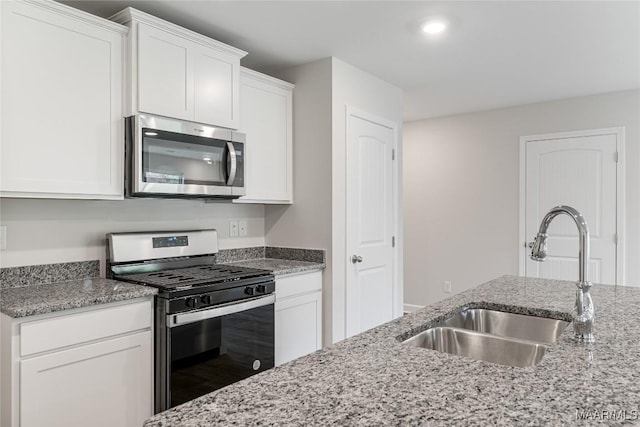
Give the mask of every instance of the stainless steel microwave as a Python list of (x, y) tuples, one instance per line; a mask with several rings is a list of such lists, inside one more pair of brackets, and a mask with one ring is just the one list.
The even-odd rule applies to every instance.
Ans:
[(222, 128), (146, 114), (139, 114), (125, 118), (125, 196), (130, 197), (188, 198), (221, 198), (232, 199), (245, 195), (244, 178), (245, 134)]

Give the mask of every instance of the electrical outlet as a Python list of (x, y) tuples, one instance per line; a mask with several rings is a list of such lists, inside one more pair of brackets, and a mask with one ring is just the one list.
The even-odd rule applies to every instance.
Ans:
[(7, 246), (7, 226), (0, 226), (0, 250), (5, 250)]
[(443, 284), (443, 291), (446, 293), (451, 293), (452, 291), (452, 282), (450, 281), (444, 281)]
[(238, 229), (239, 227), (238, 220), (231, 220), (229, 223), (229, 236), (232, 237), (238, 237)]
[(248, 232), (248, 228), (247, 221), (245, 220), (240, 220), (239, 223), (239, 236), (244, 237), (242, 236), (247, 236)]

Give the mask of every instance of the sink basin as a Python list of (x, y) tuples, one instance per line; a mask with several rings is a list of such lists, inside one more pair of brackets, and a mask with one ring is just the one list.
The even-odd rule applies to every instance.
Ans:
[(405, 344), (504, 365), (519, 367), (532, 367), (539, 363), (549, 346), (555, 342), (570, 322), (562, 320), (475, 308), (465, 308), (435, 326), (404, 341)]
[(434, 327), (414, 336), (403, 343), (451, 354), (504, 365), (519, 367), (531, 367), (537, 365), (544, 355), (547, 347), (540, 343), (505, 338), (498, 336), (462, 329), (447, 327)]
[(459, 328), (510, 338), (515, 338), (549, 344), (554, 343), (568, 325), (566, 321), (541, 317), (524, 315), (484, 309), (467, 309), (445, 320), (443, 326)]

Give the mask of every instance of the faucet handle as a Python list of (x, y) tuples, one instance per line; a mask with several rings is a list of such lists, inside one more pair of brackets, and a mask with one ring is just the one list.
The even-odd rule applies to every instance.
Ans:
[(533, 242), (530, 258), (535, 261), (543, 261), (546, 259), (547, 251), (547, 239), (548, 235), (545, 233), (541, 233), (539, 232), (536, 237), (535, 241)]

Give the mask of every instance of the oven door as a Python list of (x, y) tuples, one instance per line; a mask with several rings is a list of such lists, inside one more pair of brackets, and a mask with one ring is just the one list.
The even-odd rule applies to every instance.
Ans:
[(141, 114), (128, 118), (127, 133), (131, 143), (127, 142), (130, 171), (127, 182), (130, 196), (204, 197), (221, 197), (232, 198), (244, 195), (244, 135), (224, 129), (155, 116)]
[(170, 353), (167, 358), (168, 395), (166, 405), (162, 410), (178, 405), (273, 367), (274, 363), (274, 310), (275, 294), (225, 305), (209, 309), (166, 316), (169, 335), (167, 345)]

